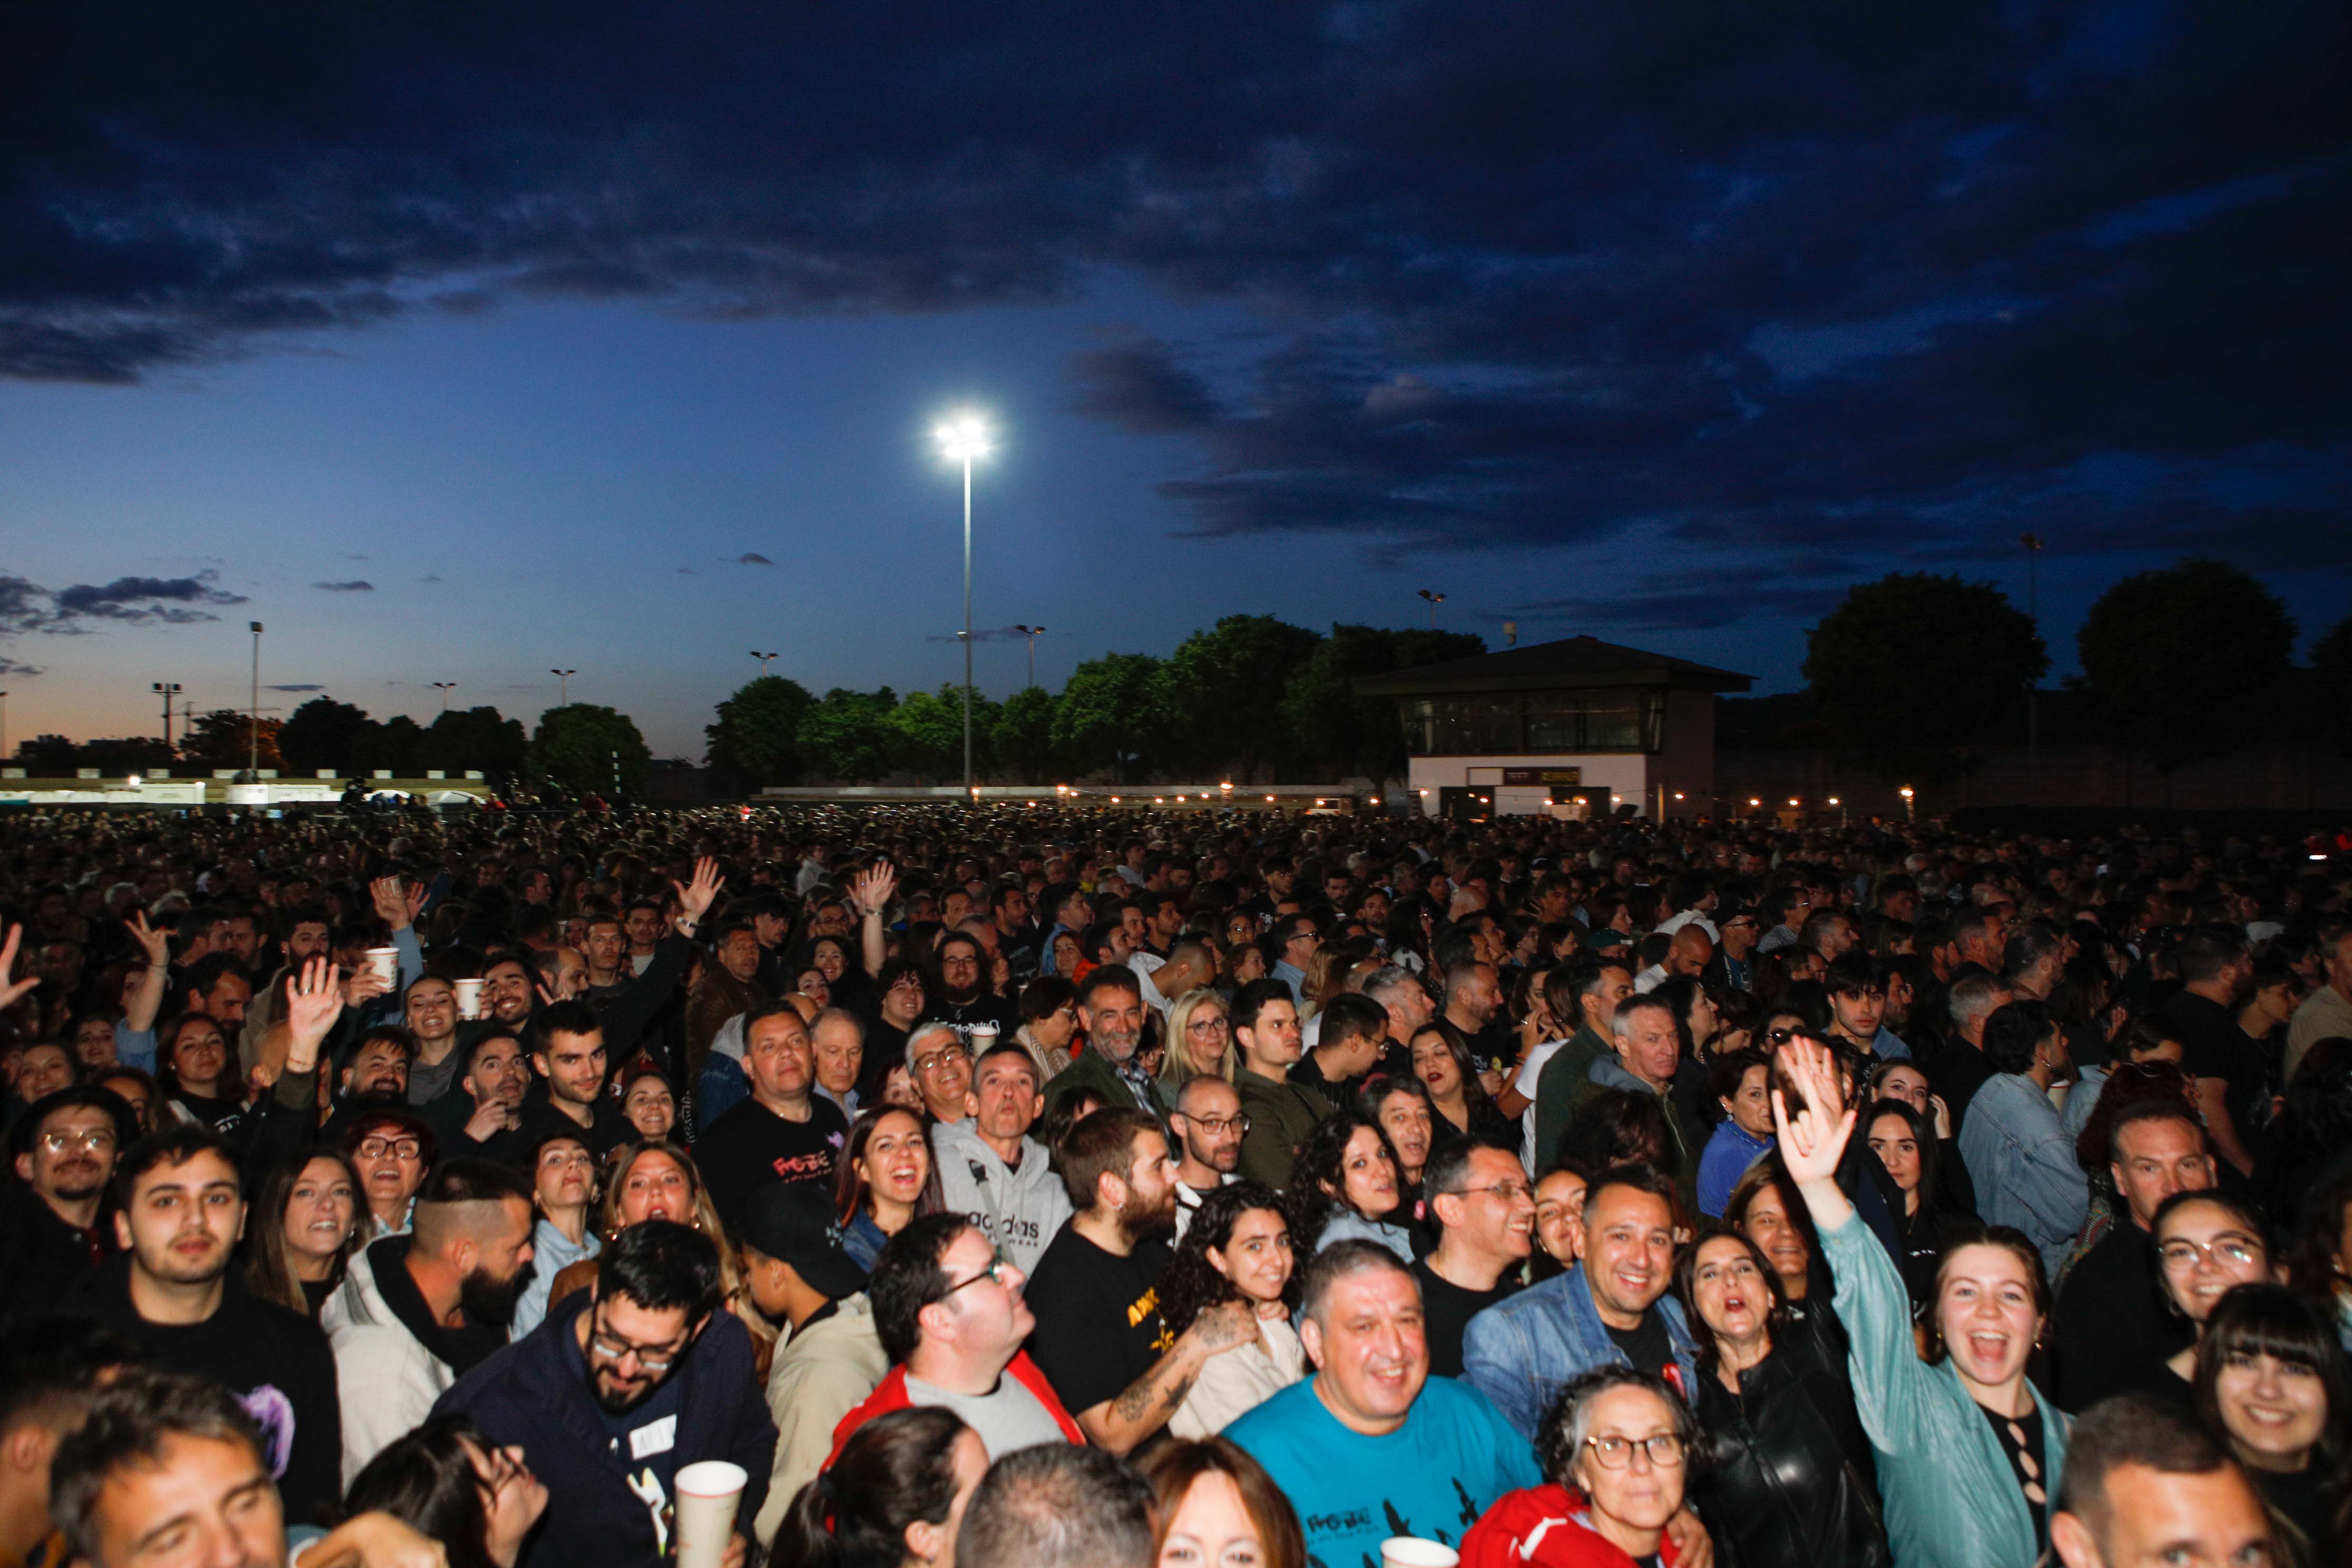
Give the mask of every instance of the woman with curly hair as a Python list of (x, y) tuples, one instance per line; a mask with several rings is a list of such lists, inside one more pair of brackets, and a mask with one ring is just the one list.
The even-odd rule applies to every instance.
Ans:
[(1227, 1300), (1244, 1300), (1255, 1309), (1259, 1332), (1255, 1340), (1208, 1359), (1193, 1386), (1170, 1419), (1169, 1431), (1178, 1438), (1213, 1436), (1237, 1417), (1305, 1375), (1304, 1351), (1289, 1320), (1298, 1303), (1301, 1272), (1296, 1267), (1289, 1228), (1278, 1194), (1260, 1183), (1243, 1181), (1218, 1188), (1202, 1201), (1157, 1288), (1161, 1313), (1169, 1333), (1181, 1335), (1202, 1311)]
[(1301, 1143), (1287, 1195), (1292, 1244), (1311, 1254), (1342, 1239), (1365, 1239), (1387, 1247), (1402, 1262), (1410, 1265), (1414, 1254), (1401, 1208), (1399, 1163), (1380, 1125), (1355, 1110), (1341, 1110), (1316, 1123)]

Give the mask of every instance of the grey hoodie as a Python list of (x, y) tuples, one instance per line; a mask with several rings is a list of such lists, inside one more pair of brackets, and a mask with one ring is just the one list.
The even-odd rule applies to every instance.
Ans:
[(1046, 1150), (1036, 1140), (1024, 1138), (1019, 1168), (1009, 1168), (967, 1121), (934, 1126), (933, 1143), (947, 1212), (961, 1213), (988, 1232), (996, 1247), (1025, 1273), (1032, 1272), (1048, 1244), (1074, 1211), (1060, 1178), (1050, 1167)]

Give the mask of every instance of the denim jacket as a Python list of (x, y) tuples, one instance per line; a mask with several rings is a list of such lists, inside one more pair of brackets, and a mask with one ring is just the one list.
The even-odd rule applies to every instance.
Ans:
[[(1835, 1280), (1835, 1309), (1848, 1333), (1851, 1382), (1857, 1413), (1875, 1453), (1877, 1479), (1895, 1559), (1906, 1568), (2033, 1568), (2038, 1553), (2032, 1518), (2008, 1455), (1948, 1359), (1930, 1365), (1916, 1355), (1907, 1289), (1885, 1250), (1858, 1218), (1851, 1215), (1840, 1228), (1822, 1232), (1822, 1247)], [(2068, 1437), (2066, 1418), (2027, 1384), (2041, 1414), (2047, 1495), (2058, 1496)]]
[(2088, 1212), (2088, 1181), (2076, 1161), (2074, 1139), (2065, 1134), (2059, 1113), (2040, 1087), (2022, 1074), (1998, 1074), (1988, 1079), (1970, 1100), (1958, 1138), (1959, 1151), (1979, 1196), (1979, 1215), (1989, 1224), (2014, 1226), (2033, 1241), (2052, 1275), (2056, 1273)]
[[(1582, 1373), (1604, 1366), (1631, 1364), (1605, 1326), (1593, 1301), (1580, 1263), (1567, 1273), (1530, 1288), (1477, 1313), (1468, 1323), (1464, 1341), (1465, 1379), (1481, 1391), (1515, 1428), (1533, 1442), (1541, 1419), (1566, 1384)], [(1694, 1345), (1680, 1302), (1666, 1294), (1653, 1308), (1664, 1321), (1686, 1397), (1697, 1389)]]

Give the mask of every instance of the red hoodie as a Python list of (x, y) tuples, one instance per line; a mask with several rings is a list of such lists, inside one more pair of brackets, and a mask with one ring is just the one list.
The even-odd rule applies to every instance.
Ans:
[[(1459, 1551), (1462, 1568), (1634, 1568), (1634, 1559), (1589, 1526), (1589, 1506), (1582, 1495), (1550, 1484), (1514, 1491), (1497, 1500), (1464, 1536)], [(1664, 1568), (1673, 1568), (1678, 1559), (1672, 1541), (1661, 1536), (1658, 1559)]]
[[(893, 1368), (865, 1402), (849, 1412), (835, 1427), (826, 1468), (837, 1459), (849, 1436), (865, 1423), (889, 1411), (911, 1406), (907, 1388), (907, 1368), (902, 1364)], [(1024, 1351), (1018, 1352), (1004, 1371), (1022, 1384), (1047, 1410), (1071, 1443), (1084, 1445), (1087, 1441), (1083, 1432), (1055, 1395), (1046, 1379)]]

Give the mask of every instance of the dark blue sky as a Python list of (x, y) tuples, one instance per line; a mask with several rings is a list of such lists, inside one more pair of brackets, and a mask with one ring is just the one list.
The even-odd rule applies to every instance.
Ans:
[[(1044, 622), (1042, 679), (1109, 649), (1160, 651), (1223, 613), (1404, 625), (1442, 588), (1444, 625), (1529, 639), (1587, 631), (1799, 683), (1804, 629), (1850, 584), (1896, 568), (1956, 571), (2025, 589), (2019, 531), (2044, 535), (2042, 609), (2061, 673), (2084, 607), (2116, 576), (2200, 551), (2263, 574), (2314, 636), (2347, 611), (2352, 109), (2341, 5), (1687, 7), (1192, 4), (1180, 5), (508, 6), (477, 16), (309, 5), (70, 8), (0, 37), (0, 638), (10, 734), (153, 732), (150, 679), (182, 679), (200, 707), (242, 704), (250, 618), (269, 623), (263, 678), (285, 708), (320, 687), (381, 715), (437, 708), (430, 680), (530, 718), (555, 698), (550, 666), (578, 667), (572, 695), (633, 711), (659, 752), (698, 754), (709, 709), (772, 647), (804, 685), (933, 685), (960, 674), (957, 484), (927, 439), (941, 409), (987, 409), (1004, 443), (979, 477), (976, 623)], [(1020, 642), (980, 646), (981, 683), (1000, 696), (1021, 681)]]

